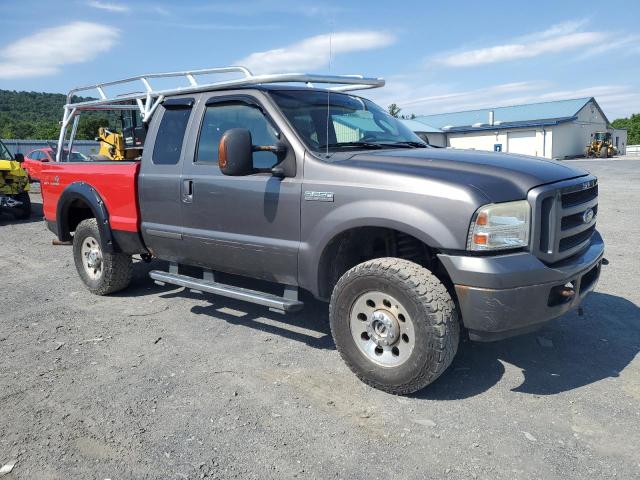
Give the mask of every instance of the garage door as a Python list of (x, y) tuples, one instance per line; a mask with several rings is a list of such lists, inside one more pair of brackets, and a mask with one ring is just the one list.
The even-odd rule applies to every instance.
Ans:
[(529, 155), (537, 155), (536, 130), (529, 130), (527, 131), (520, 131), (508, 132), (508, 152)]

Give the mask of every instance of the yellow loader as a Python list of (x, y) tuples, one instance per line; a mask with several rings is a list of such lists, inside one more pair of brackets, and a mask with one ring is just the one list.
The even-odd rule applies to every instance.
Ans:
[(591, 141), (587, 146), (585, 151), (585, 155), (587, 158), (592, 157), (607, 158), (617, 154), (617, 149), (613, 146), (611, 134), (610, 132), (595, 132)]
[(104, 127), (100, 127), (96, 139), (100, 143), (100, 147), (98, 155), (98, 159), (113, 160), (117, 161), (126, 160), (133, 160), (141, 156), (146, 134), (146, 128), (143, 124), (139, 112), (125, 111), (120, 113), (120, 122), (122, 133), (110, 130)]
[(17, 219), (26, 219), (30, 217), (31, 213), (31, 204), (28, 192), (29, 188), (28, 174), (21, 164), (24, 159), (23, 154), (16, 154), (14, 158), (3, 143), (0, 140), (0, 212), (5, 212), (10, 213)]

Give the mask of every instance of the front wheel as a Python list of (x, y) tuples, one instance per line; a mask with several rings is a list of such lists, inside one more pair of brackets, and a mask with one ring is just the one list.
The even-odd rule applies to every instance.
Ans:
[(14, 217), (18, 220), (25, 220), (31, 217), (32, 210), (30, 198), (28, 192), (22, 192), (15, 196), (15, 200), (16, 200), (22, 203), (19, 207), (15, 207), (13, 213)]
[(607, 146), (603, 146), (600, 151), (599, 157), (602, 158), (608, 158), (609, 155), (608, 148)]
[(429, 270), (406, 260), (394, 258), (379, 258), (358, 265), (345, 273), (335, 286), (330, 303), (330, 320), (332, 334), (338, 350), (345, 362), (360, 379), (371, 386), (390, 393), (403, 395), (415, 392), (430, 384), (442, 374), (451, 363), (457, 351), (459, 340), (460, 328), (455, 305), (444, 285)]
[(127, 287), (131, 280), (133, 271), (131, 256), (123, 253), (113, 253), (103, 252), (101, 238), (96, 219), (92, 218), (84, 220), (78, 224), (73, 239), (73, 252), (75, 265), (80, 277), (91, 292), (98, 295), (105, 295), (119, 291)]

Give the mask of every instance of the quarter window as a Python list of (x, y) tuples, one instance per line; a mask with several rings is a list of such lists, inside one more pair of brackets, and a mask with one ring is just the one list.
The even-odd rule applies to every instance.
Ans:
[(164, 111), (157, 133), (153, 151), (152, 160), (154, 164), (163, 165), (174, 165), (179, 162), (184, 138), (189, 117), (191, 112), (191, 108), (169, 108)]
[[(276, 131), (258, 107), (243, 103), (223, 103), (207, 106), (200, 133), (196, 158), (197, 163), (218, 163), (218, 147), (222, 136), (227, 130), (235, 128), (244, 128), (250, 130), (253, 145), (274, 145), (278, 139)], [(274, 166), (277, 160), (275, 155), (270, 152), (254, 152), (253, 157), (254, 168), (270, 168)]]

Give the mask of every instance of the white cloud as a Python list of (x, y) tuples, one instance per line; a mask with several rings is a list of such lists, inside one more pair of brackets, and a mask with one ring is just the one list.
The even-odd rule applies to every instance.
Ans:
[(395, 39), (391, 34), (372, 31), (354, 31), (352, 32), (338, 32), (331, 35), (325, 34), (307, 38), (297, 43), (271, 50), (253, 53), (246, 57), (237, 61), (237, 64), (244, 65), (258, 73), (291, 72), (309, 71), (326, 66), (329, 62), (329, 50), (331, 41), (331, 50), (333, 55), (384, 47), (394, 43)]
[(63, 65), (87, 62), (107, 51), (114, 45), (119, 36), (119, 31), (112, 27), (100, 24), (87, 22), (74, 22), (62, 26), (46, 29), (16, 41), (0, 49), (0, 79), (19, 78), (53, 74), (58, 72)]
[(628, 34), (630, 35), (617, 36), (607, 42), (603, 42), (589, 49), (579, 56), (576, 60), (584, 60), (610, 51), (615, 50), (618, 58), (640, 53), (640, 35), (634, 34)]
[(609, 119), (624, 117), (634, 112), (640, 111), (640, 94), (632, 86), (617, 84), (597, 85), (574, 89), (559, 89), (549, 82), (530, 81), (500, 84), (476, 89), (455, 91), (446, 85), (420, 85), (416, 78), (410, 77), (391, 78), (387, 82), (388, 88), (370, 91), (369, 96), (383, 107), (395, 102), (402, 109), (402, 113), (424, 115), (462, 111), (493, 107), (524, 104), (584, 97), (595, 97)]
[(402, 108), (404, 114), (431, 114), (475, 109), (489, 106), (504, 105), (505, 99), (521, 98), (549, 87), (547, 82), (532, 81), (505, 83), (477, 89), (457, 91), (446, 85), (425, 85), (420, 83), (420, 78), (407, 77), (401, 78), (392, 77), (387, 81), (387, 85), (384, 89), (370, 91), (372, 99), (385, 106), (391, 103), (395, 103)]
[(333, 5), (325, 3), (320, 3), (303, 0), (281, 0), (277, 1), (269, 0), (244, 0), (240, 2), (204, 2), (200, 5), (193, 7), (193, 10), (221, 14), (241, 16), (257, 16), (269, 14), (300, 15), (310, 17), (323, 17), (332, 18), (337, 14), (341, 13), (348, 10), (344, 5)]
[(518, 39), (521, 41), (525, 41), (538, 40), (553, 37), (571, 34), (579, 30), (588, 23), (588, 19), (583, 19), (579, 20), (572, 20), (553, 25), (546, 30), (523, 36)]
[(601, 32), (581, 32), (577, 31), (585, 24), (585, 20), (566, 22), (552, 26), (547, 30), (528, 35), (504, 44), (483, 48), (454, 52), (443, 53), (434, 57), (434, 63), (450, 67), (468, 67), (536, 57), (545, 54), (557, 53), (598, 44), (606, 39), (607, 35)]
[(113, 3), (96, 0), (87, 1), (87, 5), (91, 7), (111, 12), (122, 13), (130, 11), (129, 6), (122, 4)]

